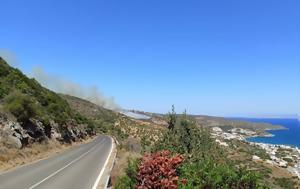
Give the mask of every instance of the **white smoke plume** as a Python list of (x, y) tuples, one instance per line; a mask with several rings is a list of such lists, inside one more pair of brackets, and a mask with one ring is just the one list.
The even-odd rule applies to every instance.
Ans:
[(100, 106), (108, 109), (117, 111), (121, 109), (121, 107), (115, 103), (113, 96), (109, 98), (104, 96), (97, 87), (85, 87), (71, 81), (69, 81), (59, 76), (53, 75), (50, 74), (45, 72), (42, 68), (37, 67), (35, 68), (34, 68), (32, 72), (32, 76), (44, 86), (56, 92), (65, 94), (73, 96), (87, 100), (92, 102)]

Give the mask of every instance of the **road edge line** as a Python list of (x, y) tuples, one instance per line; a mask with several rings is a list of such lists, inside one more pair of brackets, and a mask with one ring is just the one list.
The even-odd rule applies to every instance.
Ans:
[[(94, 146), (86, 152), (81, 155), (63, 167), (61, 168), (49, 175), (45, 178), (37, 183), (31, 186), (29, 189), (33, 189), (37, 187), (41, 184), (47, 180), (51, 178), (68, 167), (73, 164), (75, 163), (84, 157), (93, 150), (95, 150), (93, 149), (97, 147), (96, 145)], [(101, 143), (103, 140), (103, 139), (99, 142)]]
[(12, 172), (25, 167), (27, 166), (31, 166), (32, 165), (40, 162), (51, 158), (55, 158), (57, 156), (70, 150), (74, 150), (76, 148), (89, 143), (93, 142), (96, 138), (94, 138), (90, 141), (84, 141), (81, 143), (80, 143), (77, 145), (72, 144), (72, 146), (70, 146), (70, 148), (63, 149), (52, 153), (48, 156), (43, 157), (21, 165), (18, 165), (14, 167), (8, 168), (10, 169), (0, 171), (0, 176), (11, 173)]
[[(112, 165), (110, 168), (109, 172), (110, 174), (107, 179), (105, 185), (106, 189), (108, 185), (111, 177), (111, 173), (114, 167), (115, 161), (117, 156), (117, 152), (115, 152), (114, 155)], [(114, 142), (115, 148), (116, 146)], [(115, 138), (114, 141), (116, 141)]]
[(102, 177), (108, 163), (113, 151), (114, 147), (114, 141), (112, 137), (108, 137), (110, 138), (112, 142), (112, 146), (111, 147), (110, 152), (105, 162), (104, 166), (103, 166), (101, 171), (96, 180), (96, 181), (93, 186), (92, 189), (97, 189), (101, 178)]

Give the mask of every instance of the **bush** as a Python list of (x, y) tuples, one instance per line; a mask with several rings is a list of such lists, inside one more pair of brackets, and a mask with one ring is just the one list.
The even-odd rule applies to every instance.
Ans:
[(138, 165), (140, 162), (139, 160), (128, 159), (128, 166), (126, 170), (126, 175), (118, 179), (116, 182), (115, 188), (118, 189), (132, 189), (136, 187), (137, 180), (136, 179), (137, 175)]
[(6, 77), (9, 73), (9, 67), (5, 61), (0, 57), (0, 77)]
[(162, 151), (156, 153), (148, 154), (144, 156), (137, 175), (137, 189), (143, 189), (147, 188), (151, 189), (151, 188), (155, 189), (157, 188), (174, 189), (178, 188), (179, 180), (177, 173), (177, 168), (183, 161), (183, 156), (179, 155), (172, 157), (169, 151)]
[[(167, 130), (161, 138), (156, 144), (153, 148), (153, 151), (169, 150), (174, 153), (179, 153), (184, 155), (191, 161), (197, 161), (206, 157), (211, 157), (215, 159), (224, 159), (224, 152), (219, 145), (218, 146), (211, 137), (209, 130), (205, 128), (197, 126), (194, 121), (189, 119), (185, 113), (181, 116), (176, 118), (176, 126), (172, 129)], [(173, 119), (174, 114), (171, 118)]]
[(295, 185), (296, 183), (292, 180), (288, 178), (276, 178), (275, 180), (275, 184), (280, 186), (281, 187), (285, 189), (295, 189)]
[(5, 99), (5, 103), (4, 107), (16, 117), (18, 121), (23, 122), (25, 122), (31, 118), (35, 117), (38, 113), (38, 107), (30, 96), (19, 93), (12, 93)]
[(8, 91), (1, 83), (0, 81), (0, 87), (1, 85), (0, 90), (0, 100), (6, 96), (7, 95), (7, 91)]
[(129, 177), (128, 176), (124, 176), (120, 178), (116, 181), (115, 188), (118, 189), (133, 189), (135, 185), (134, 181)]
[(211, 159), (207, 159), (194, 163), (184, 163), (180, 169), (180, 176), (188, 181), (188, 182), (180, 187), (184, 189), (191, 188), (205, 188), (216, 189), (220, 188), (224, 189), (228, 188), (250, 189), (259, 188), (267, 188), (260, 184), (260, 176), (254, 173), (255, 172), (248, 171), (244, 169), (237, 169), (233, 166), (225, 164), (220, 164), (216, 163)]

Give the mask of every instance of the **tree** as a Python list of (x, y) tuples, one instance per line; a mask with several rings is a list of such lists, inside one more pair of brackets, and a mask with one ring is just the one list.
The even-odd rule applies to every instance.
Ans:
[(192, 132), (191, 123), (190, 125), (188, 118), (187, 119), (186, 109), (182, 115), (180, 122), (181, 136), (181, 140), (186, 149), (188, 153), (190, 153), (192, 149), (191, 138), (192, 140)]
[(172, 111), (173, 112), (169, 113), (168, 118), (169, 118), (168, 125), (168, 129), (170, 130), (174, 130), (176, 123), (177, 118), (175, 110), (175, 106), (173, 104), (172, 107)]

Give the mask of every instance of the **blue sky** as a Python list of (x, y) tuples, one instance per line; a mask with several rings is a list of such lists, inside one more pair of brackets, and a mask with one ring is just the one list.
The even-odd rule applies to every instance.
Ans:
[(58, 75), (85, 86), (98, 86), (106, 96), (113, 96), (122, 107), (157, 112), (167, 112), (174, 103), (179, 112), (186, 108), (190, 113), (229, 116), (269, 115), (274, 114), (294, 114), (300, 112), (300, 1), (296, 0), (211, 0), (207, 1), (149, 0), (106, 1), (98, 0), (18, 0), (1, 0), (0, 23), (0, 49), (15, 56), (20, 69), (29, 75), (33, 67), (39, 66), (51, 74)]

